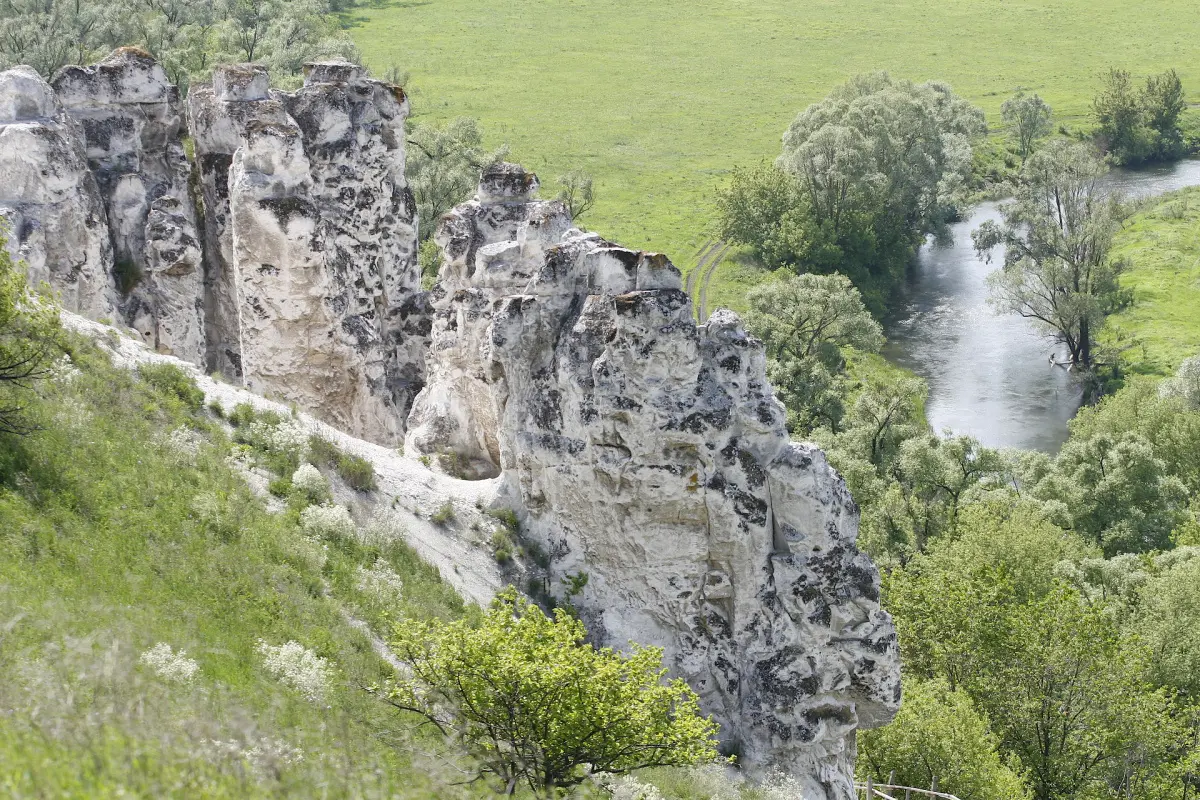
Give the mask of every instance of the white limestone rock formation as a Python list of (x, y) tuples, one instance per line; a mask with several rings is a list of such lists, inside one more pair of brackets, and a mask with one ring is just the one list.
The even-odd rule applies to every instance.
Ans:
[(445, 255), (433, 300), (435, 315), (426, 386), (413, 405), (406, 443), (409, 452), (447, 454), (477, 478), (500, 474), (524, 520), (524, 532), (551, 556), (547, 585), (561, 594), (563, 577), (585, 573), (588, 583), (574, 601), (597, 640), (619, 647), (635, 642), (663, 646), (668, 665), (700, 693), (704, 709), (721, 721), (724, 744), (751, 768), (779, 767), (798, 776), (809, 800), (853, 798), (854, 729), (882, 724), (893, 716), (901, 698), (895, 629), (879, 603), (879, 576), (870, 559), (856, 549), (857, 510), (843, 482), (815, 446), (789, 442), (782, 409), (765, 379), (765, 353), (730, 311), (719, 311), (698, 327), (677, 270), (663, 256), (624, 249), (573, 228), (562, 204), (529, 199), (537, 179), (514, 165), (500, 165), (484, 174), (478, 196), (445, 216), (436, 235)]
[(52, 89), (32, 68), (20, 66), (0, 73), (0, 223), (12, 257), (25, 261), (32, 283), (47, 282), (60, 296), (64, 308), (98, 319), (115, 316), (117, 296), (112, 274), (114, 261), (105, 208), (86, 159), (83, 132), (78, 124), (64, 112)]
[(259, 391), (296, 402), (357, 434), (385, 443), (399, 442), (410, 402), (423, 383), (424, 352), (428, 339), (429, 313), (416, 265), (416, 207), (404, 179), (404, 122), (409, 109), (401, 89), (365, 77), (359, 68), (341, 61), (308, 65), (305, 86), (292, 94), (269, 90), (265, 69), (252, 64), (217, 68), (212, 87), (195, 87), (189, 95), (189, 111), (206, 206), (206, 236), (211, 303), (213, 365)]
[(221, 67), (215, 70), (212, 86), (194, 85), (189, 91), (187, 104), (188, 126), (192, 136), (205, 212), (204, 219), (205, 296), (207, 325), (208, 367), (237, 382), (243, 377), (239, 325), (239, 312), (229, 200), (229, 172), (234, 154), (241, 145), (250, 124), (287, 124), (289, 120), (281, 100), (270, 97), (269, 73), (263, 65), (248, 64)]
[(183, 121), (178, 90), (152, 55), (136, 48), (119, 48), (96, 66), (66, 66), (55, 75), (52, 84), (63, 109), (79, 122), (84, 132), (87, 158), (105, 204), (113, 251), (121, 315), (154, 349), (203, 365), (205, 348), (200, 247), (195, 208), (187, 186), (190, 169), (182, 144)]

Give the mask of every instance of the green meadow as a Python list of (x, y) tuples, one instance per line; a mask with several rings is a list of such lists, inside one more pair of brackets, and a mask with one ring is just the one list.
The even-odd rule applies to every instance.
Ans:
[(1125, 353), (1125, 361), (1139, 371), (1159, 375), (1171, 375), (1184, 358), (1200, 353), (1200, 187), (1168, 194), (1135, 214), (1118, 237), (1113, 255), (1127, 261), (1128, 267), (1121, 279), (1122, 286), (1133, 291), (1133, 304), (1108, 320), (1107, 341), (1121, 348), (1134, 343)]
[[(1133, 3), (1108, 0), (965, 0), (886, 2), (875, 0), (610, 0), (601, 3), (584, 0), (386, 0), (378, 7), (359, 10), (351, 32), (370, 66), (380, 71), (392, 65), (409, 72), (414, 117), (439, 121), (462, 115), (480, 118), (490, 145), (509, 143), (514, 158), (538, 172), (546, 186), (571, 168), (581, 167), (595, 176), (599, 202), (581, 223), (627, 245), (666, 251), (685, 271), (712, 232), (712, 195), (732, 167), (776, 156), (783, 130), (800, 110), (855, 73), (880, 69), (914, 80), (942, 79), (983, 108), (998, 126), (1000, 103), (1019, 87), (1038, 92), (1053, 106), (1060, 122), (1082, 122), (1102, 71), (1116, 65), (1139, 75), (1174, 67), (1192, 92), (1200, 92), (1200, 17), (1192, 3), (1168, 0)], [(714, 278), (709, 305), (736, 302), (737, 268), (729, 261)]]

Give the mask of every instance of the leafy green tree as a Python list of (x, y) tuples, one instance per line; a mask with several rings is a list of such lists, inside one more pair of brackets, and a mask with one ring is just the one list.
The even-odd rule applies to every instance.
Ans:
[(803, 207), (804, 199), (799, 185), (793, 176), (777, 166), (763, 163), (751, 169), (735, 167), (728, 186), (718, 190), (716, 199), (721, 238), (751, 247), (756, 257), (771, 269), (792, 264), (795, 258), (794, 243), (789, 241), (792, 230), (792, 217)]
[(1052, 109), (1036, 94), (1027, 96), (1023, 92), (1019, 92), (1001, 105), (1002, 121), (1011, 127), (1011, 135), (1017, 146), (1023, 165), (1034, 149), (1038, 140), (1050, 134), (1052, 130)]
[(577, 169), (558, 177), (557, 181), (560, 190), (556, 198), (565, 204), (573, 220), (576, 220), (592, 208), (595, 201), (593, 179), (591, 175), (581, 169)]
[(1187, 508), (1187, 489), (1181, 480), (1169, 474), (1165, 462), (1155, 457), (1151, 444), (1134, 432), (1118, 437), (1102, 434), (1084, 439), (1072, 439), (1065, 445), (1055, 461), (1053, 470), (1035, 483), (1029, 482), (1031, 496), (1064, 506), (1066, 524), (1102, 547), (1108, 556), (1169, 548), (1171, 532), (1184, 520)]
[(896, 618), (909, 675), (927, 679), (941, 677), (968, 695), (999, 737), (1001, 751), (1018, 757), (1037, 800), (1153, 796), (1144, 793), (1146, 786), (1168, 780), (1186, 753), (1186, 730), (1168, 694), (1150, 683), (1148, 650), (1125, 634), (1103, 603), (1087, 600), (1059, 580), (1055, 567), (1063, 560), (1088, 556), (1085, 544), (1045, 521), (1036, 506), (973, 506), (960, 525), (958, 538), (934, 541), (926, 553), (886, 578), (887, 603)]
[(769, 267), (787, 266), (799, 272), (841, 273), (851, 278), (873, 310), (882, 310), (889, 287), (900, 278), (926, 234), (951, 216), (971, 174), (971, 141), (986, 131), (982, 113), (939, 83), (915, 84), (878, 73), (856, 77), (798, 115), (784, 136), (783, 150), (774, 167), (738, 170), (719, 200), (723, 237), (749, 246)]
[(1148, 130), (1143, 123), (1142, 103), (1129, 71), (1112, 68), (1102, 77), (1102, 86), (1093, 101), (1093, 113), (1097, 121), (1101, 148), (1112, 155), (1118, 164), (1140, 164), (1149, 157), (1153, 147)]
[(490, 153), (484, 149), (482, 132), (476, 119), (460, 117), (443, 126), (430, 123), (419, 123), (412, 126), (407, 136), (406, 176), (417, 201), (419, 217), (424, 223), (420, 228), (422, 241), (433, 233), (438, 219), (456, 205), (469, 199), (476, 189), (482, 170), (490, 164), (503, 159), (507, 153), (506, 147)]
[(1154, 156), (1158, 160), (1173, 160), (1183, 156), (1185, 149), (1179, 122), (1181, 116), (1187, 105), (1181, 80), (1175, 70), (1171, 69), (1159, 75), (1148, 77), (1142, 97), (1146, 124), (1155, 136)]
[(666, 681), (659, 648), (637, 647), (627, 656), (586, 644), (583, 624), (560, 608), (552, 619), (511, 589), (499, 595), (477, 628), (464, 621), (447, 623), (407, 620), (397, 625), (390, 648), (407, 666), (410, 674), (389, 684), (380, 694), (396, 707), (417, 714), (477, 759), (480, 779), (494, 778), (509, 796), (522, 784), (540, 796), (550, 797), (583, 781), (589, 770), (619, 774), (646, 767), (695, 764), (716, 759), (716, 723), (700, 715), (696, 694), (681, 680)]
[(334, 14), (338, 7), (326, 0), (118, 0), (109, 4), (99, 0), (0, 0), (0, 67), (27, 62), (47, 78), (63, 65), (93, 63), (116, 47), (130, 45), (145, 49), (161, 62), (171, 79), (185, 89), (192, 79), (205, 78), (214, 64), (224, 61), (258, 61), (267, 65), (275, 79), (283, 84), (298, 84), (304, 61), (337, 56), (357, 60), (357, 51)]
[(23, 264), (12, 262), (4, 237), (0, 234), (0, 434), (19, 434), (29, 432), (30, 426), (23, 414), (25, 404), (34, 383), (48, 374), (50, 361), (61, 346), (61, 332), (57, 308), (43, 298), (36, 297), (28, 288)]
[(863, 304), (860, 294), (845, 276), (803, 274), (755, 287), (747, 295), (746, 327), (764, 342), (768, 358), (768, 376), (788, 411), (789, 430), (806, 435), (820, 425), (836, 431), (845, 412), (842, 402), (843, 388), (840, 381), (845, 365), (841, 347), (852, 347), (863, 352), (877, 352), (883, 344), (882, 329)]
[(1024, 166), (1015, 199), (1000, 208), (1004, 223), (985, 222), (973, 235), (976, 249), (989, 259), (995, 246), (1005, 246), (1005, 265), (990, 277), (993, 300), (1000, 309), (1035, 321), (1068, 347), (1071, 365), (1089, 370), (1093, 365), (1093, 343), (1097, 331), (1119, 298), (1117, 279), (1122, 264), (1109, 257), (1112, 240), (1122, 218), (1119, 200), (1104, 191), (1097, 181), (1105, 169), (1087, 146), (1056, 139), (1030, 157)]
[(1093, 113), (1098, 123), (1097, 133), (1100, 145), (1117, 164), (1135, 165), (1154, 160), (1171, 160), (1181, 157), (1185, 150), (1179, 123), (1186, 101), (1182, 82), (1174, 69), (1148, 77), (1142, 90), (1137, 90), (1130, 72), (1113, 68), (1104, 76), (1101, 89), (1093, 101)]
[(857, 732), (858, 758), (856, 768), (860, 781), (870, 777), (878, 784), (886, 782), (893, 773), (896, 786), (929, 787), (936, 776), (939, 790), (950, 793), (963, 800), (1026, 799), (1031, 795), (1021, 776), (1004, 762), (998, 752), (998, 739), (990, 730), (986, 719), (976, 711), (969, 697), (964, 692), (952, 690), (944, 679), (934, 679), (927, 681), (908, 680), (905, 685), (903, 702), (897, 716), (885, 727)]

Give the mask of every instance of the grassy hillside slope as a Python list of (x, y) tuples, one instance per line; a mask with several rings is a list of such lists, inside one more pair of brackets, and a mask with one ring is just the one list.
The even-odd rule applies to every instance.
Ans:
[(1113, 250), (1114, 257), (1127, 259), (1130, 267), (1121, 278), (1121, 285), (1134, 291), (1134, 304), (1110, 318), (1105, 335), (1108, 341), (1121, 346), (1136, 343), (1126, 354), (1126, 361), (1136, 365), (1136, 371), (1159, 375), (1171, 375), (1182, 360), (1200, 352), (1200, 187), (1169, 194), (1150, 204), (1128, 221)]
[(998, 122), (999, 104), (1019, 86), (1038, 92), (1054, 106), (1060, 120), (1086, 114), (1100, 72), (1113, 64), (1140, 74), (1175, 66), (1192, 92), (1200, 90), (1200, 17), (1190, 3), (1166, 0), (1131, 3), (1114, 0), (1010, 0), (907, 0), (898, 3), (875, 0), (651, 0), (443, 0), (385, 3), (362, 11), (351, 32), (370, 66), (380, 70), (392, 64), (411, 72), (414, 116), (438, 121), (465, 114), (482, 120), (490, 143), (510, 142), (514, 156), (539, 173), (547, 184), (569, 169), (580, 166), (596, 176), (599, 203), (583, 223), (628, 245), (664, 250), (683, 268), (690, 266), (712, 223), (711, 194), (731, 166), (775, 157), (783, 130), (800, 110), (855, 73), (879, 69), (916, 80), (945, 79)]
[[(387, 632), (386, 607), (399, 614), (454, 616), (464, 613), (463, 602), (408, 547), (393, 537), (331, 536), (323, 540), (301, 531), (299, 502), (268, 511), (229, 458), (235, 449), (222, 424), (178, 371), (151, 371), (153, 384), (114, 366), (93, 346), (76, 340), (73, 366), (60, 366), (56, 377), (41, 383), (25, 414), (39, 428), (26, 436), (0, 439), (0, 672), (0, 795), (7, 797), (421, 797), (458, 795), (419, 754), (430, 744), (361, 688), (391, 674), (366, 631)], [(327, 661), (326, 691), (315, 695), (269, 668), (260, 647), (296, 642)], [(154, 645), (166, 645), (195, 662), (195, 675), (159, 670), (141, 659)]]

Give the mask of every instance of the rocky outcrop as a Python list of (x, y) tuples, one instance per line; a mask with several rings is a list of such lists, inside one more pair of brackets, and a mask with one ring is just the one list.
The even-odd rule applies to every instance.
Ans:
[(114, 262), (105, 207), (85, 154), (83, 133), (78, 123), (66, 114), (50, 86), (30, 67), (19, 67), (0, 73), (0, 219), (11, 255), (25, 261), (30, 279), (35, 283), (47, 282), (59, 295), (64, 308), (96, 318), (114, 317), (118, 298), (112, 276)]
[(574, 602), (598, 640), (618, 647), (637, 642), (662, 646), (673, 672), (689, 681), (721, 724), (724, 742), (748, 767), (779, 766), (797, 774), (810, 798), (851, 799), (855, 728), (885, 723), (901, 699), (896, 635), (889, 616), (879, 608), (879, 575), (868, 557), (856, 550), (857, 510), (844, 484), (816, 447), (789, 442), (782, 409), (765, 379), (765, 353), (731, 312), (720, 311), (697, 327), (677, 270), (661, 255), (630, 251), (573, 228), (562, 204), (531, 199), (537, 178), (510, 164), (486, 172), (475, 200), (447, 214), (436, 235), (445, 255), (434, 297), (435, 316), (426, 387), (414, 404), (406, 444), (412, 451), (445, 455), (474, 477), (501, 474), (525, 520), (525, 533), (551, 557), (547, 584), (561, 596), (571, 576), (588, 578)]
[(217, 69), (212, 88), (193, 89), (188, 101), (205, 200), (212, 303), (214, 366), (239, 373), (249, 387), (317, 410), (349, 431), (385, 442), (398, 442), (412, 398), (422, 385), (429, 316), (416, 265), (416, 207), (404, 179), (404, 122), (409, 108), (401, 90), (366, 77), (354, 65), (335, 62), (309, 65), (305, 86), (292, 94), (269, 90), (265, 70), (252, 64)]
[(119, 315), (159, 351), (202, 365), (205, 353), (201, 252), (195, 212), (188, 185), (190, 167), (182, 145), (183, 120), (178, 91), (154, 57), (136, 48), (121, 48), (94, 67), (66, 66), (55, 75), (52, 85), (62, 107), (82, 128), (87, 159), (105, 207), (112, 246), (116, 282), (121, 291)]
[(422, 386), (431, 314), (416, 265), (417, 211), (404, 177), (407, 101), (401, 88), (368, 78), (360, 67), (340, 61), (308, 64), (304, 86), (292, 94), (271, 90), (266, 68), (255, 64), (218, 67), (211, 86), (193, 86), (187, 114), (196, 154), (196, 192), (192, 191), (193, 170), (183, 147), (185, 128), (179, 92), (150, 54), (124, 47), (93, 67), (64, 67), (49, 86), (27, 67), (0, 73), (0, 213), (10, 229), (9, 247), (36, 281), (49, 281), (68, 309), (129, 324), (155, 349), (220, 372), (230, 379), (320, 414), (351, 433), (391, 445), (400, 441), (412, 399)]

